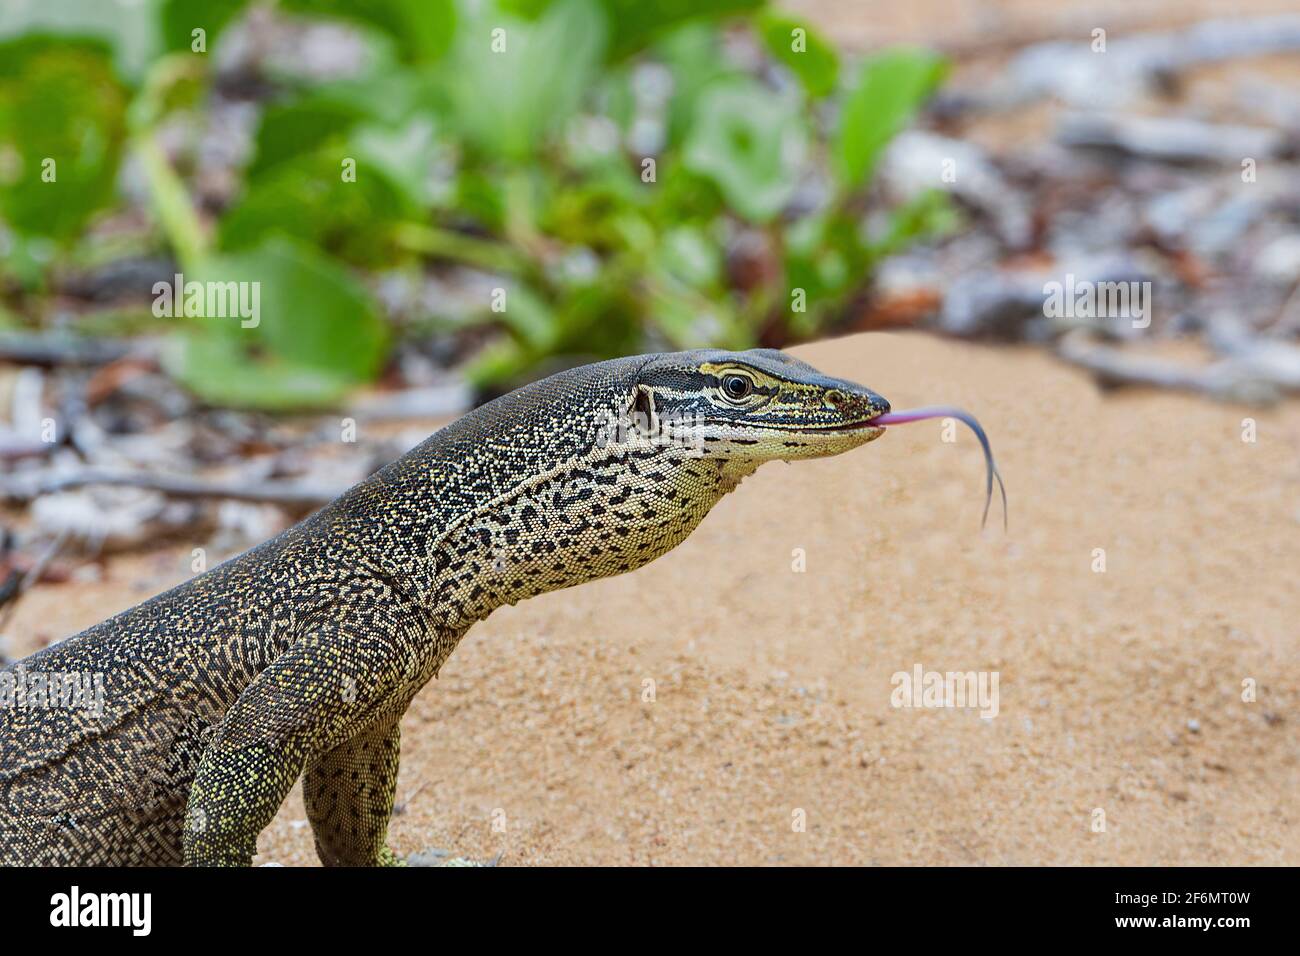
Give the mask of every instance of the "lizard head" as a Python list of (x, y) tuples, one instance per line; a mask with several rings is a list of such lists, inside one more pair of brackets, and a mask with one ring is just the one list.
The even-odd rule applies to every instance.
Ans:
[(860, 384), (828, 376), (776, 349), (757, 349), (738, 352), (707, 350), (653, 355), (641, 369), (633, 393), (630, 410), (639, 426), (699, 449), (705, 457), (757, 464), (767, 461), (812, 458), (839, 454), (879, 437), (885, 428), (870, 425), (870, 420), (891, 410), (887, 399)]
[(716, 503), (765, 462), (835, 455), (877, 438), (886, 429), (870, 422), (891, 409), (883, 397), (857, 384), (825, 376), (806, 364), (775, 350), (701, 351), (627, 357), (569, 369), (500, 397), (448, 427), (363, 487), (429, 487), (431, 474), (437, 481), (434, 505), (449, 500), (453, 520), (436, 519), (436, 588), (456, 627), (481, 619), (501, 604), (639, 568), (683, 542)]

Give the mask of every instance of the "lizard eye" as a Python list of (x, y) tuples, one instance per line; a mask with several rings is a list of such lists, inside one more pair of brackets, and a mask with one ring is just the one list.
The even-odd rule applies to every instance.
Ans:
[(753, 388), (753, 383), (746, 375), (732, 374), (724, 377), (721, 383), (721, 390), (726, 397), (733, 401), (739, 401), (749, 396)]

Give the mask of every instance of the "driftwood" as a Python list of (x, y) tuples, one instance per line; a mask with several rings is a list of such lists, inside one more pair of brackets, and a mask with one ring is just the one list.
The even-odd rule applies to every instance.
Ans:
[(40, 457), (50, 453), (57, 445), (53, 443), (31, 439), (13, 432), (7, 429), (0, 429), (0, 459), (7, 462), (32, 457)]
[(6, 333), (0, 336), (0, 360), (17, 364), (51, 367), (60, 366), (89, 366), (102, 365), (128, 357), (150, 357), (155, 349), (148, 342), (134, 342), (53, 334), (36, 334)]
[(1300, 391), (1300, 349), (1279, 342), (1258, 340), (1251, 345), (1203, 366), (1191, 366), (1161, 358), (1134, 355), (1121, 348), (1100, 344), (1087, 333), (1079, 332), (1062, 336), (1055, 349), (1062, 359), (1090, 371), (1105, 386), (1144, 386), (1197, 392), (1221, 400), (1258, 404), (1268, 404), (1279, 400), (1284, 393)]
[(1245, 156), (1258, 160), (1277, 157), (1288, 148), (1287, 137), (1280, 131), (1264, 127), (1218, 124), (1183, 118), (1137, 116), (1096, 113), (1070, 113), (1063, 118), (1057, 137), (1063, 145), (1114, 150), (1125, 154), (1161, 162), (1182, 163), (1204, 162), (1238, 165)]
[(27, 591), (42, 579), (52, 563), (67, 543), (68, 535), (64, 533), (53, 539), (27, 571), (17, 578), (14, 586), (6, 586), (0, 600), (0, 631), (4, 631), (18, 599)]
[(397, 391), (379, 392), (359, 397), (350, 405), (350, 411), (358, 418), (370, 420), (419, 420), (454, 417), (462, 414), (472, 406), (472, 392), (468, 385), (461, 383), (401, 389)]
[(1006, 84), (1010, 89), (997, 98), (1010, 107), (1037, 97), (1052, 95), (1079, 106), (1117, 105), (1166, 79), (1195, 66), (1234, 59), (1300, 51), (1300, 15), (1283, 14), (1274, 16), (1208, 20), (1180, 29), (1109, 37), (1104, 51), (1095, 48), (1091, 31), (1081, 38), (1037, 44), (1018, 53), (1009, 65)]
[(28, 501), (36, 497), (90, 485), (128, 487), (156, 491), (174, 498), (191, 499), (221, 499), (274, 504), (293, 510), (313, 510), (333, 500), (345, 489), (338, 487), (323, 487), (294, 482), (210, 481), (186, 477), (87, 469), (63, 473), (16, 474), (0, 478), (0, 497), (15, 501)]

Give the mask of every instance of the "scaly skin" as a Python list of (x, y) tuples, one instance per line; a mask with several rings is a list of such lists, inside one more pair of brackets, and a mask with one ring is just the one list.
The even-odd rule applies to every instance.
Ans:
[(414, 696), (437, 671), (468, 628), (503, 604), (641, 567), (686, 539), (715, 503), (764, 462), (837, 454), (877, 437), (883, 430), (863, 424), (889, 406), (862, 386), (829, 378), (778, 351), (708, 351), (641, 356), (576, 368), (518, 390), (467, 415), (270, 542), (6, 669), (0, 679), (74, 673), (102, 674), (104, 710), (42, 706), (38, 698), (0, 707), (0, 865), (249, 865), (258, 839), (299, 775), (319, 857), (326, 865), (381, 865), (401, 862), (385, 843), (398, 769), (399, 720)]

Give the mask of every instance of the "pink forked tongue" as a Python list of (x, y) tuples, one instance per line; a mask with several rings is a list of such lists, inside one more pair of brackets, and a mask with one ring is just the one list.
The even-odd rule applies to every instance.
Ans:
[(1004, 530), (1007, 525), (1007, 499), (1004, 483), (995, 463), (987, 435), (973, 415), (959, 408), (948, 406), (927, 406), (920, 408), (883, 414), (870, 420), (870, 425), (896, 425), (937, 418), (953, 418), (964, 422), (975, 434), (982, 446), (986, 462), (987, 477), (986, 486), (986, 501), (981, 525), (986, 524), (992, 496), (993, 482), (996, 477), (1001, 494), (1004, 513)]

